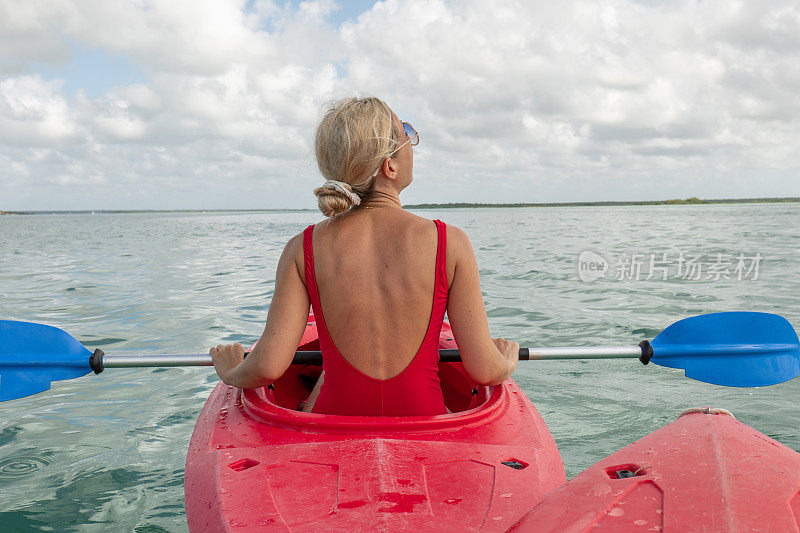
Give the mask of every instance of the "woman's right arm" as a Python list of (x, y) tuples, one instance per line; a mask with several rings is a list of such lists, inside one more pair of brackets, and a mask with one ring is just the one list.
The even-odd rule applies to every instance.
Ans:
[(454, 265), (448, 301), (447, 314), (467, 373), (477, 382), (484, 385), (498, 385), (510, 376), (515, 370), (519, 355), (519, 343), (490, 337), (486, 312), (480, 285), (477, 262), (470, 242), (466, 234), (458, 228), (448, 225), (448, 263)]

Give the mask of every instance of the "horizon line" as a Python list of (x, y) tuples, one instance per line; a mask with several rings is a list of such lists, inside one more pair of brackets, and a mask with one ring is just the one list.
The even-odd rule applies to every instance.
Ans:
[[(800, 202), (800, 197), (727, 198), (721, 199), (702, 199), (695, 197), (684, 199), (650, 200), (638, 200), (626, 201), (620, 200), (598, 201), (544, 202), (506, 203), (502, 202), (490, 203), (462, 202), (407, 204), (402, 208), (411, 209), (468, 208), (516, 208), (539, 207), (574, 207), (646, 205), (687, 205), (731, 203), (795, 203)], [(313, 208), (210, 208), (204, 209), (193, 208), (189, 209), (80, 209), (56, 210), (52, 209), (8, 211), (0, 210), (0, 215), (53, 214), (118, 213), (138, 213), (183, 212), (187, 213), (246, 212), (295, 212), (318, 211)]]

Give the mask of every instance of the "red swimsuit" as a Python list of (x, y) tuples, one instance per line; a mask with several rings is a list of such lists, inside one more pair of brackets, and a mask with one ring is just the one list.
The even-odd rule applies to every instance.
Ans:
[(448, 297), (448, 287), (446, 269), (446, 225), (439, 220), (435, 220), (438, 234), (436, 265), (432, 311), (426, 335), (416, 355), (404, 370), (394, 377), (382, 380), (368, 376), (353, 366), (341, 355), (330, 336), (323, 316), (315, 277), (312, 241), (313, 225), (309, 226), (304, 232), (305, 281), (317, 324), (320, 346), (323, 357), (324, 381), (313, 409), (314, 413), (369, 416), (403, 416), (443, 414), (447, 412), (444, 402), (438, 374), (438, 343)]

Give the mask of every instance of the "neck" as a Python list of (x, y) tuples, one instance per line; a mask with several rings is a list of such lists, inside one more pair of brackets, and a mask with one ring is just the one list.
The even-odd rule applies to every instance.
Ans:
[(363, 201), (361, 205), (369, 206), (372, 205), (380, 205), (402, 207), (398, 192), (393, 191), (379, 190), (373, 190), (367, 198)]

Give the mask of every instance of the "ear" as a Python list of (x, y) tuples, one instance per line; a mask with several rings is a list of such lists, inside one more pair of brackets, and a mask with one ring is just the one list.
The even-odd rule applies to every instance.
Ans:
[(397, 179), (398, 171), (398, 166), (396, 160), (388, 156), (384, 161), (381, 167), (381, 170), (385, 177), (392, 180)]

